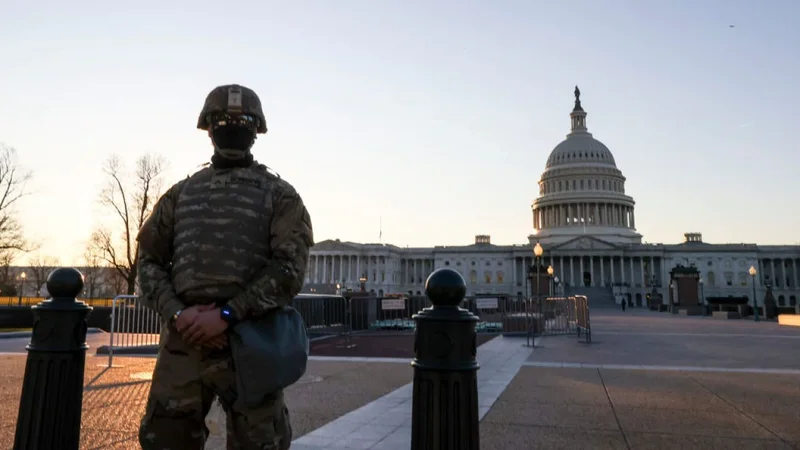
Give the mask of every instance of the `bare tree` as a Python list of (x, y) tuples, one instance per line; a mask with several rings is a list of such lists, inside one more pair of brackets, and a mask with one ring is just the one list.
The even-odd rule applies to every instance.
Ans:
[(0, 284), (7, 284), (11, 279), (11, 273), (10, 268), (18, 255), (18, 251), (12, 250), (0, 250)]
[(89, 244), (84, 252), (83, 259), (85, 266), (83, 270), (85, 281), (84, 291), (84, 296), (88, 298), (94, 298), (99, 293), (97, 289), (107, 283), (105, 273), (107, 270), (106, 264), (97, 248)]
[(41, 293), (41, 289), (50, 273), (56, 268), (59, 263), (58, 258), (47, 256), (40, 254), (34, 254), (29, 260), (28, 264), (31, 274), (29, 277), (34, 283), (35, 291), (38, 297)]
[(0, 250), (0, 290), (3, 296), (13, 296), (17, 294), (17, 288), (16, 283), (12, 276), (10, 268), (16, 258), (20, 253), (16, 250), (7, 249), (5, 250)]
[[(128, 280), (118, 271), (114, 269), (109, 273), (109, 277), (107, 285), (112, 291), (112, 296), (116, 295), (120, 293), (125, 289), (129, 289)], [(133, 294), (133, 291), (131, 291), (127, 294), (129, 295)]]
[(22, 227), (17, 218), (16, 203), (27, 194), (26, 185), (32, 175), (30, 171), (22, 170), (18, 165), (16, 149), (0, 143), (0, 251), (14, 250), (19, 251), (30, 251), (30, 246), (24, 237)]
[(100, 195), (100, 203), (111, 212), (116, 223), (115, 227), (99, 227), (91, 234), (90, 245), (103, 261), (115, 270), (126, 283), (125, 290), (129, 295), (135, 292), (138, 251), (137, 233), (144, 221), (152, 211), (154, 204), (162, 193), (162, 175), (166, 167), (166, 162), (162, 156), (148, 154), (139, 158), (132, 173), (128, 174), (118, 156), (110, 156), (104, 167), (104, 171), (108, 178), (108, 183)]

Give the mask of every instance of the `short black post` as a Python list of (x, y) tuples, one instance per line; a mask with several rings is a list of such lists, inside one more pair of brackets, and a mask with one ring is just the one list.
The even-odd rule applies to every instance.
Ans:
[(476, 324), (479, 319), (467, 310), (459, 307), (466, 294), (466, 284), (462, 276), (453, 269), (443, 268), (433, 272), (426, 281), (426, 294), (433, 305), (412, 316), (416, 323), (414, 350), (415, 357), (411, 364), (414, 368), (412, 411), (412, 427), (411, 450), (479, 450), (479, 430), (477, 374), (479, 366), (476, 360), (477, 343)]
[(28, 353), (15, 435), (14, 450), (78, 450), (80, 441), (80, 431), (85, 360), (87, 346), (86, 339), (88, 326), (87, 317), (93, 308), (75, 298), (84, 287), (83, 275), (75, 268), (59, 268), (50, 273), (47, 280), (47, 288), (51, 298), (33, 307), (34, 320), (31, 340), (27, 348)]

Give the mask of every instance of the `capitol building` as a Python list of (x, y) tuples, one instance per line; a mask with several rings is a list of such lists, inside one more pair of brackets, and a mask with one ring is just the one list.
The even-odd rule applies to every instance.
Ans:
[[(534, 234), (528, 236), (527, 243), (518, 245), (493, 245), (489, 235), (478, 235), (470, 245), (404, 248), (388, 244), (344, 242), (337, 239), (319, 242), (312, 248), (304, 292), (335, 292), (337, 288), (359, 290), (363, 280), (366, 290), (379, 296), (395, 293), (423, 294), (426, 277), (435, 269), (447, 267), (457, 270), (466, 280), (469, 295), (483, 294), (525, 296), (534, 290), (530, 271), (535, 262), (533, 248), (538, 242), (542, 249), (540, 271), (552, 266), (551, 287), (560, 293), (589, 295), (591, 301), (601, 297), (618, 304), (624, 299), (632, 306), (645, 306), (647, 294), (660, 294), (665, 304), (671, 293), (672, 273), (686, 269), (696, 273), (703, 299), (734, 297), (752, 305), (753, 283), (759, 303), (763, 301), (768, 285), (778, 307), (794, 307), (800, 294), (799, 282), (800, 245), (761, 245), (742, 243), (712, 244), (704, 242), (699, 232), (685, 233), (683, 242), (675, 244), (642, 244), (642, 235), (636, 231), (635, 201), (625, 188), (626, 180), (609, 148), (588, 132), (586, 112), (581, 105), (580, 92), (576, 86), (574, 107), (570, 115), (571, 131), (550, 153), (538, 184), (538, 196), (532, 204)], [(749, 273), (751, 266), (756, 268), (756, 277)]]

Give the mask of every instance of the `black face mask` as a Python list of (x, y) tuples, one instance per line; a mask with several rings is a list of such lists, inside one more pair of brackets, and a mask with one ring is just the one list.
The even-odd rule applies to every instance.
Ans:
[(231, 124), (219, 127), (213, 130), (211, 136), (215, 149), (212, 158), (212, 164), (218, 168), (241, 167), (246, 167), (252, 164), (253, 158), (250, 150), (256, 138), (255, 132), (245, 127)]

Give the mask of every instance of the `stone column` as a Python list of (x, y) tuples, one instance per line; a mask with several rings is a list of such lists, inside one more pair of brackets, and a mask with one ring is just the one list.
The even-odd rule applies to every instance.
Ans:
[(599, 259), (600, 267), (600, 272), (601, 286), (604, 286), (606, 281), (604, 271), (604, 256), (601, 255)]

